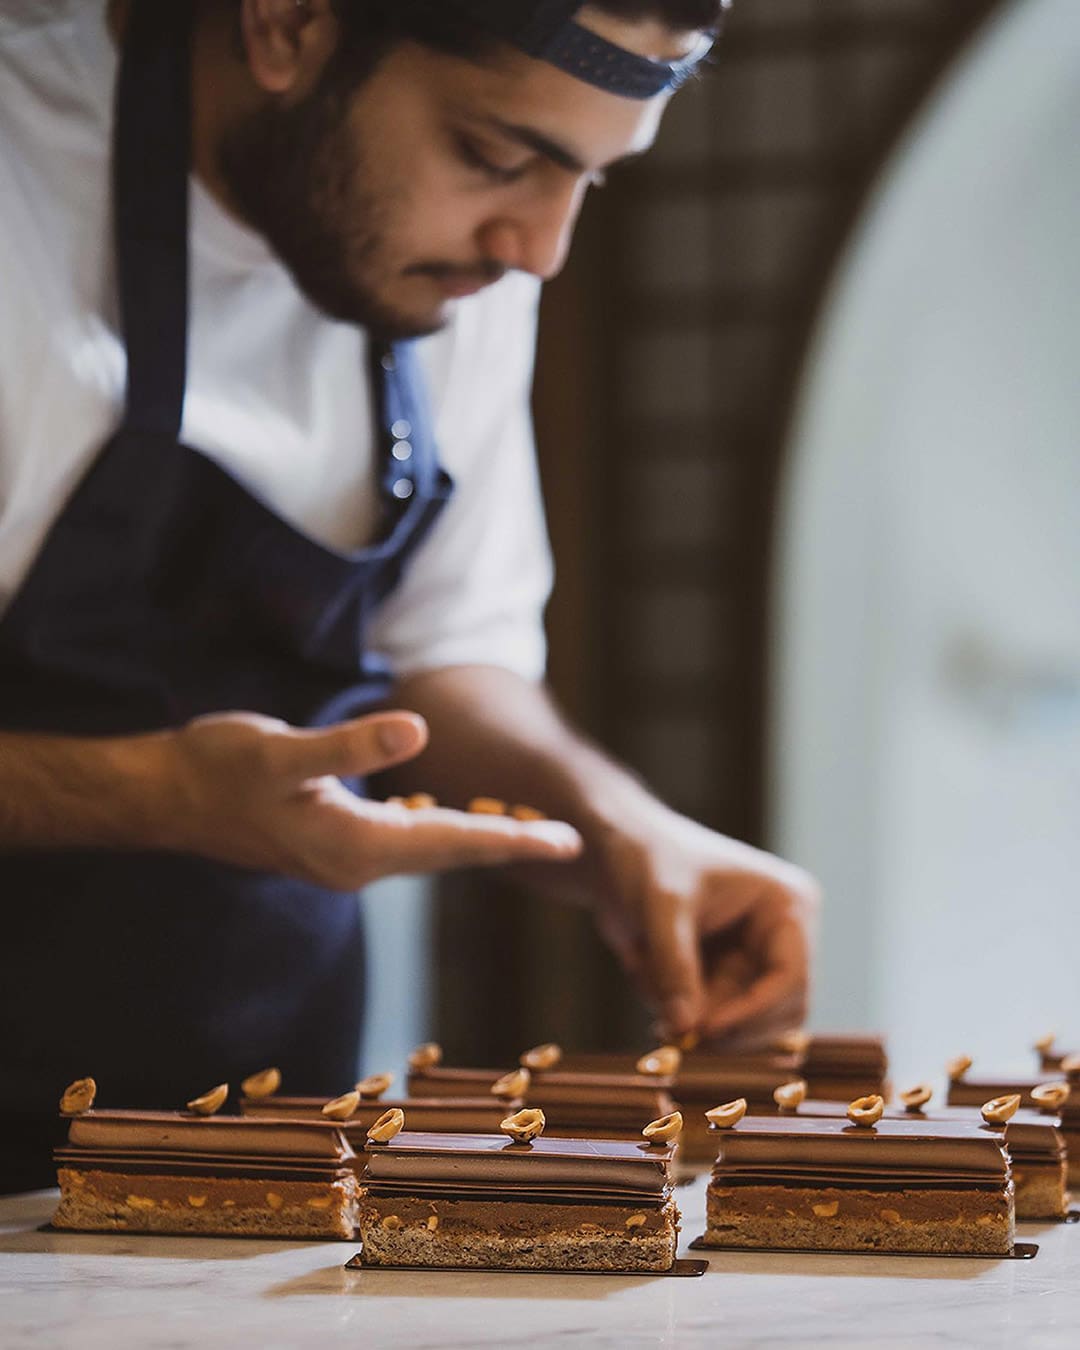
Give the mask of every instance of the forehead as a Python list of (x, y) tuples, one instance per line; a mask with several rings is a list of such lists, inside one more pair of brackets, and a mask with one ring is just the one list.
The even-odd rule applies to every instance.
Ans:
[(483, 119), (527, 127), (570, 148), (585, 165), (598, 166), (650, 147), (669, 96), (639, 101), (610, 94), (511, 47), (499, 44), (482, 60), (469, 60), (408, 42), (390, 54), (383, 71), (402, 93), (406, 89), (448, 116)]

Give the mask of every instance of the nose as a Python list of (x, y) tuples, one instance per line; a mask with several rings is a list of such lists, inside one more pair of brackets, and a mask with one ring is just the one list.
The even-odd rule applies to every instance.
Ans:
[(577, 179), (564, 190), (533, 198), (489, 220), (481, 227), (479, 241), (484, 257), (511, 269), (524, 271), (548, 281), (563, 267), (587, 185), (583, 180)]

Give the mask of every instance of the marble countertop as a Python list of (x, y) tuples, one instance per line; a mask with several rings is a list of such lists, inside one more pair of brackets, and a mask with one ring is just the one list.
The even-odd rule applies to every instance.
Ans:
[[(55, 1191), (0, 1199), (0, 1349), (77, 1347), (81, 1350), (230, 1350), (250, 1346), (322, 1350), (352, 1344), (371, 1350), (440, 1350), (522, 1346), (754, 1348), (817, 1346), (902, 1350), (962, 1347), (1072, 1350), (1080, 1341), (1080, 1225), (1020, 1225), (1020, 1238), (1041, 1244), (1034, 1261), (706, 1253), (711, 1268), (699, 1279), (347, 1271), (343, 1265), (356, 1249), (349, 1244), (65, 1234), (38, 1231), (53, 1211)], [(679, 1191), (686, 1240), (703, 1228), (704, 1179)]]

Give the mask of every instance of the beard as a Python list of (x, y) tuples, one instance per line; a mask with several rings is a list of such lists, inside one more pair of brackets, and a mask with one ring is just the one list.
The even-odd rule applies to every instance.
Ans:
[[(365, 327), (377, 338), (391, 340), (423, 336), (440, 328), (445, 320), (436, 312), (422, 316), (400, 310), (381, 298), (380, 291), (392, 277), (385, 244), (393, 200), (375, 194), (361, 138), (349, 115), (360, 84), (353, 63), (347, 75), (340, 57), (332, 58), (315, 89), (303, 100), (289, 107), (273, 101), (229, 129), (221, 140), (218, 156), (219, 169), (241, 217), (265, 238), (310, 302), (330, 318)], [(405, 275), (458, 276), (463, 269), (448, 264), (418, 263), (404, 269)], [(493, 282), (504, 270), (493, 263), (466, 270)]]

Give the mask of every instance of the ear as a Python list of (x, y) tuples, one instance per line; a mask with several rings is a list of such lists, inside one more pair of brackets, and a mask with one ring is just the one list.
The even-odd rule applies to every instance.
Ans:
[(330, 0), (241, 0), (241, 28), (247, 61), (253, 79), (267, 93), (281, 95), (304, 91), (312, 85), (336, 46), (338, 38), (338, 23)]

